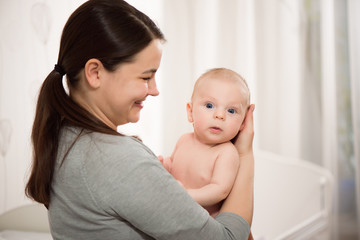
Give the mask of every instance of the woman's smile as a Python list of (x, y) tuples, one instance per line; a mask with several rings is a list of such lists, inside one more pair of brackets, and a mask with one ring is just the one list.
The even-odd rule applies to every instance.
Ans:
[(141, 109), (144, 107), (143, 102), (143, 100), (139, 101), (136, 101), (135, 103), (135, 107), (137, 107)]

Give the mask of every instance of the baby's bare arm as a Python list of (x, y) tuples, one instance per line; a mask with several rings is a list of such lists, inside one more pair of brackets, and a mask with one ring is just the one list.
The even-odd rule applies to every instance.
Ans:
[(189, 194), (197, 202), (204, 207), (211, 206), (218, 203), (227, 197), (227, 196), (231, 190), (236, 177), (239, 165), (239, 157), (237, 151), (232, 144), (226, 144), (216, 160), (212, 176), (210, 183), (200, 188), (194, 189), (186, 189)]
[(160, 155), (159, 157), (158, 155), (158, 158), (166, 170), (170, 173), (171, 173), (171, 169), (174, 157), (174, 155), (178, 148), (178, 145), (184, 140), (181, 140), (185, 137), (183, 135), (178, 141), (175, 146), (174, 150), (170, 157), (164, 157)]

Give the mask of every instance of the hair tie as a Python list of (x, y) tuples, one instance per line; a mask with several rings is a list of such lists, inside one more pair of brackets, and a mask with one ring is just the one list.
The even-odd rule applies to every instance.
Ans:
[(54, 70), (60, 74), (62, 76), (64, 76), (66, 73), (62, 67), (60, 65), (56, 64), (55, 65)]

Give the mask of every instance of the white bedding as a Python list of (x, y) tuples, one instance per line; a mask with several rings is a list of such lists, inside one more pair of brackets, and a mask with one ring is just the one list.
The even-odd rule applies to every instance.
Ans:
[(53, 240), (50, 233), (35, 232), (23, 231), (5, 230), (0, 232), (0, 240)]

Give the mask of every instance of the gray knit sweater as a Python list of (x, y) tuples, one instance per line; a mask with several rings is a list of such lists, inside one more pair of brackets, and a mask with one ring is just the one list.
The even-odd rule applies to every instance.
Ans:
[(189, 240), (214, 239), (247, 239), (249, 232), (249, 224), (241, 217), (232, 213), (221, 213), (214, 220), (201, 206), (197, 204), (162, 166), (155, 155), (141, 142), (131, 137), (123, 136), (115, 136), (97, 133), (89, 133), (82, 136), (76, 141), (61, 166), (62, 160), (69, 147), (80, 132), (79, 128), (64, 127), (61, 132), (59, 150), (52, 186), (51, 199), (49, 210), (49, 218), (52, 236), (55, 240), (66, 239), (102, 240), (173, 239)]

